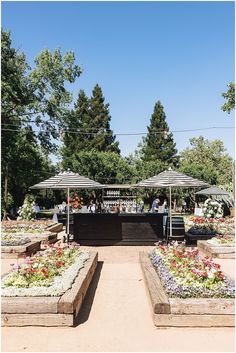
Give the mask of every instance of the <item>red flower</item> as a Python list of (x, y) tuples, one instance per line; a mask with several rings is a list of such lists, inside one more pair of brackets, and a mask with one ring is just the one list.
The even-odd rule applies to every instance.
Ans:
[(33, 273), (37, 272), (37, 268), (32, 268), (31, 266), (30, 271), (32, 273)]
[(65, 263), (62, 261), (57, 261), (56, 264), (57, 267), (61, 267), (64, 266)]
[(42, 268), (41, 272), (43, 273), (45, 277), (48, 277), (48, 272), (46, 268)]

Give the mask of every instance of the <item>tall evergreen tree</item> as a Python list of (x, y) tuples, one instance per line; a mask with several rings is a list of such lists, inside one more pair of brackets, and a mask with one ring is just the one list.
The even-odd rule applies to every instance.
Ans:
[(147, 127), (148, 133), (145, 139), (142, 147), (141, 156), (144, 161), (158, 161), (166, 163), (166, 165), (177, 165), (178, 161), (176, 145), (173, 139), (173, 134), (168, 132), (169, 128), (166, 120), (166, 116), (162, 105), (159, 100), (155, 105), (153, 114), (152, 114), (149, 127)]
[(91, 118), (88, 130), (93, 134), (90, 140), (90, 147), (92, 150), (96, 150), (100, 152), (114, 152), (119, 154), (120, 150), (118, 146), (120, 144), (117, 142), (115, 142), (115, 135), (113, 135), (113, 132), (110, 127), (110, 123), (111, 117), (109, 113), (109, 104), (104, 103), (105, 99), (101, 88), (97, 83), (92, 92), (92, 96), (90, 102), (90, 116)]
[[(70, 113), (65, 117), (65, 121), (66, 129), (71, 130), (68, 132), (63, 133), (63, 146), (61, 150), (61, 155), (62, 153), (63, 158), (69, 158), (73, 153), (81, 151), (88, 150), (89, 148), (89, 142), (92, 136), (84, 133), (89, 130), (90, 116), (89, 100), (84, 91), (85, 90), (80, 90), (79, 93), (78, 98), (74, 106), (74, 109), (70, 111)], [(77, 134), (70, 131), (72, 131), (78, 132)]]

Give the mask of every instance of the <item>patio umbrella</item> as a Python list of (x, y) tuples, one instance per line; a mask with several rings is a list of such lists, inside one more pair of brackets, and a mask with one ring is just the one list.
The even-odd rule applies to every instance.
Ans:
[[(169, 169), (169, 170), (164, 171), (155, 176), (149, 178), (136, 184), (136, 187), (153, 188), (169, 188), (170, 208), (169, 206), (170, 228), (170, 238), (172, 235), (172, 224), (171, 203), (171, 195), (172, 187), (180, 187), (187, 188), (204, 187), (209, 186), (209, 184), (205, 182), (196, 179), (181, 173), (174, 171), (170, 168)], [(167, 236), (167, 242), (168, 240), (168, 234)]]
[(225, 195), (229, 196), (230, 194), (226, 191), (219, 188), (215, 186), (212, 186), (212, 187), (205, 189), (199, 191), (194, 194), (199, 195)]
[(29, 188), (32, 189), (67, 189), (67, 238), (69, 241), (69, 195), (70, 189), (95, 189), (104, 188), (105, 186), (88, 178), (72, 172), (68, 169), (68, 171), (65, 171), (58, 174), (46, 180), (34, 185)]

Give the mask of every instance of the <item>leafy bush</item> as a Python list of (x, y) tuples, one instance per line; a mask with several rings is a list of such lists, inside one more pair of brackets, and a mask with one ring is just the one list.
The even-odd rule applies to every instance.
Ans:
[(30, 220), (34, 219), (36, 214), (35, 211), (35, 202), (34, 197), (30, 195), (26, 195), (23, 205), (19, 208), (19, 219), (26, 220)]
[(203, 209), (203, 213), (205, 218), (209, 219), (210, 218), (220, 218), (223, 216), (223, 212), (222, 207), (220, 203), (211, 199), (207, 199), (204, 204)]

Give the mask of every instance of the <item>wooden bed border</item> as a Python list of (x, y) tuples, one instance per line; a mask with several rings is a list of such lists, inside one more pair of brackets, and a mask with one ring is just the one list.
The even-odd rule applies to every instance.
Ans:
[(150, 299), (154, 324), (159, 327), (234, 327), (234, 307), (235, 303), (234, 299), (228, 298), (188, 298), (184, 299), (180, 298), (170, 298), (165, 291), (159, 276), (151, 262), (147, 252), (140, 252), (139, 255), (140, 262), (144, 277), (146, 288)]
[(72, 288), (67, 290), (62, 296), (56, 297), (2, 297), (1, 309), (2, 313), (2, 326), (73, 326), (93, 277), (97, 266), (98, 254), (97, 252), (90, 252), (90, 258), (85, 263), (84, 267), (79, 272), (72, 286)]

